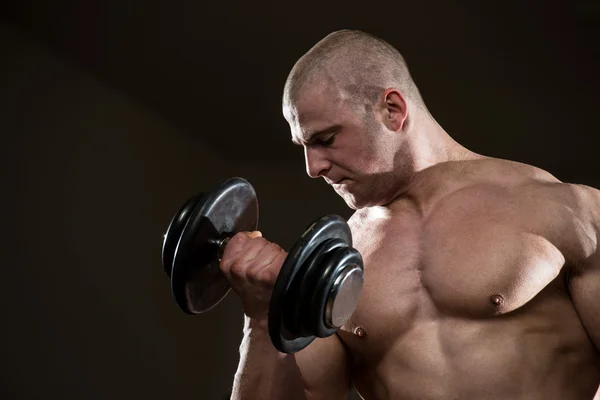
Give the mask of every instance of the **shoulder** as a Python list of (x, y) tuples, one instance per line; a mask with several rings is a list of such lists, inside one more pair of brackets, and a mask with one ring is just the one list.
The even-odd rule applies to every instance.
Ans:
[(600, 190), (587, 185), (561, 182), (550, 182), (533, 180), (526, 185), (533, 192), (546, 201), (551, 202), (569, 211), (570, 215), (577, 218), (580, 223), (586, 226), (599, 228), (600, 222)]
[(600, 223), (600, 190), (583, 184), (564, 184), (563, 190), (568, 190), (572, 196), (573, 200), (580, 210), (589, 217), (592, 222)]
[(594, 251), (598, 247), (600, 236), (600, 190), (586, 185), (578, 184), (562, 184), (559, 190), (567, 193), (569, 203), (568, 206), (572, 207), (572, 214), (577, 217), (577, 222), (583, 227), (587, 236), (593, 243)]
[(591, 256), (597, 253), (600, 236), (600, 190), (586, 185), (560, 182), (558, 183), (536, 182), (530, 184), (531, 192), (543, 203), (550, 206), (546, 209), (555, 211), (547, 215), (548, 226), (553, 227), (554, 232), (565, 246), (573, 250), (571, 259), (574, 267), (584, 265)]
[(562, 182), (549, 172), (534, 166), (520, 162), (502, 159), (485, 157), (485, 158), (468, 162), (467, 172), (477, 177), (481, 177), (485, 180), (490, 180), (500, 185), (504, 184), (508, 186), (512, 186), (520, 184), (527, 184), (535, 182), (540, 183), (560, 183)]
[(566, 257), (577, 264), (584, 263), (598, 248), (600, 237), (600, 190), (586, 185), (562, 182), (547, 171), (533, 166), (517, 162), (497, 159), (486, 159), (470, 168), (481, 178), (477, 180), (500, 193), (506, 193), (517, 207), (524, 210), (523, 220), (533, 224), (542, 236), (547, 238), (564, 252)]

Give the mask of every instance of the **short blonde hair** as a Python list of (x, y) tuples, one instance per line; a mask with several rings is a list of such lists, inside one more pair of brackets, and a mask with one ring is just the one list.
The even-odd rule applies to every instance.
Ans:
[(397, 49), (384, 40), (367, 33), (355, 30), (341, 30), (332, 33), (323, 38), (298, 60), (290, 72), (285, 84), (283, 98), (284, 104), (292, 104), (297, 101), (303, 89), (312, 85), (326, 83), (334, 85), (343, 91), (353, 105), (368, 111), (385, 89), (392, 87), (398, 88), (407, 100), (421, 108), (426, 109), (424, 102), (418, 89), (411, 76), (404, 58)]

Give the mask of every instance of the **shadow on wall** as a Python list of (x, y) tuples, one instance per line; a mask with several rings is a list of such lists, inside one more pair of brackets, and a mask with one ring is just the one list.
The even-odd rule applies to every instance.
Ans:
[(29, 399), (54, 396), (66, 399), (184, 398), (221, 399), (229, 391), (237, 363), (242, 317), (239, 300), (232, 294), (212, 312), (196, 317), (185, 316), (175, 308), (159, 259), (162, 236), (173, 213), (188, 196), (232, 175), (244, 176), (255, 185), (261, 204), (261, 231), (287, 249), (310, 221), (326, 213), (347, 213), (341, 201), (323, 185), (310, 180), (304, 176), (301, 154), (288, 165), (240, 164), (176, 131), (159, 118), (142, 109), (123, 94), (106, 87), (77, 68), (22, 37), (17, 31), (0, 28), (0, 45), (5, 56), (1, 78), (3, 155), (3, 219), (12, 230), (2, 245), (5, 269), (0, 289), (3, 315), (2, 352), (3, 398)]

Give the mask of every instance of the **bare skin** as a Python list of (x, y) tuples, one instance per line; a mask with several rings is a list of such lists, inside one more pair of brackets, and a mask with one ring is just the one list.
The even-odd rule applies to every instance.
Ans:
[[(243, 300), (246, 320), (240, 363), (234, 382), (233, 399), (344, 399), (352, 383), (364, 399), (593, 399), (600, 383), (600, 319), (596, 298), (600, 285), (600, 192), (586, 186), (565, 184), (536, 167), (477, 155), (456, 143), (427, 113), (412, 106), (397, 89), (386, 90), (374, 112), (374, 124), (365, 124), (344, 102), (336, 89), (323, 85), (306, 93), (303, 100), (283, 106), (295, 142), (304, 147), (307, 171), (310, 177), (325, 179), (356, 213), (349, 220), (355, 246), (365, 260), (365, 283), (360, 302), (348, 323), (334, 336), (316, 341), (295, 355), (279, 354), (270, 344), (266, 327), (269, 294), (286, 253), (257, 234), (238, 234), (228, 243), (221, 267)], [(311, 139), (313, 132), (336, 126), (319, 137)]]
[[(421, 194), (395, 204), (393, 211), (367, 210), (357, 212), (350, 221), (356, 245), (366, 261), (365, 287), (360, 303), (351, 320), (338, 334), (352, 358), (351, 377), (362, 397), (373, 399), (592, 399), (600, 381), (600, 358), (581, 321), (569, 293), (565, 273), (584, 258), (586, 234), (576, 222), (582, 189), (563, 184), (534, 168), (498, 160), (485, 160), (436, 167), (427, 172), (427, 179), (438, 181), (438, 192)], [(364, 337), (356, 335), (356, 327), (362, 328)]]

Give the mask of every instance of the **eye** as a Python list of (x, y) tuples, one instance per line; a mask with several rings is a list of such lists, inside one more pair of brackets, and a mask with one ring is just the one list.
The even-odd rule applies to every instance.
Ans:
[(319, 145), (324, 146), (329, 146), (333, 144), (335, 140), (335, 136), (337, 135), (332, 135), (324, 139), (320, 139), (318, 142)]

